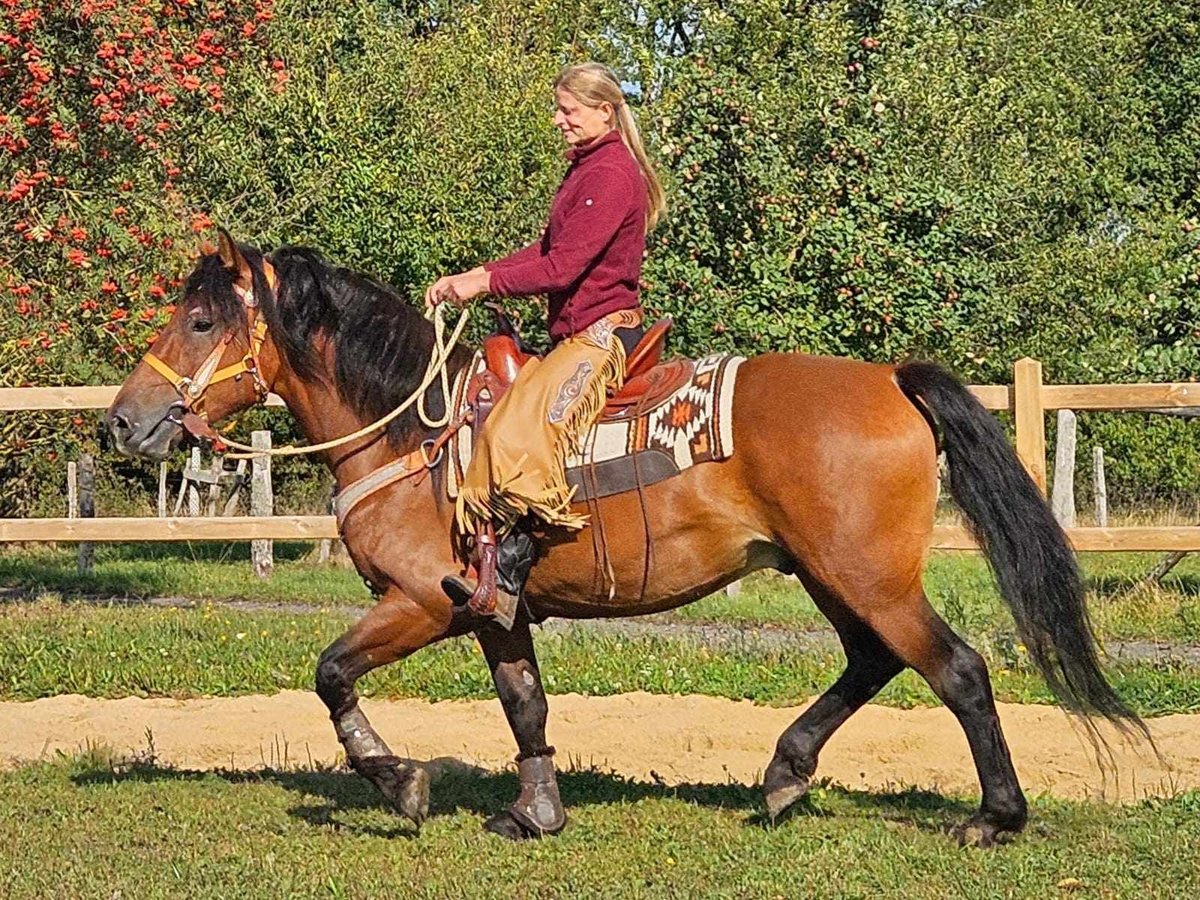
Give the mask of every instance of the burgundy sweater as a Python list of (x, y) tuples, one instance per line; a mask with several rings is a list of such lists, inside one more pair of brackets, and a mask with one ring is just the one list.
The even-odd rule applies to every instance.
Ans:
[(578, 333), (610, 312), (639, 306), (639, 282), (645, 245), (645, 221), (649, 197), (639, 165), (621, 139), (616, 129), (586, 145), (568, 150), (570, 166), (554, 198), (546, 226), (539, 240), (506, 257), (483, 265), (491, 273), (490, 292), (499, 296), (523, 296), (545, 293), (549, 298), (549, 330), (554, 342)]

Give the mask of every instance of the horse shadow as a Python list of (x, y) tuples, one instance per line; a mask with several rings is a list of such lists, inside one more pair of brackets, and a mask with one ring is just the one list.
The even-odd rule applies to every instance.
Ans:
[[(745, 826), (769, 829), (792, 819), (882, 818), (896, 826), (943, 833), (975, 809), (971, 803), (925, 790), (900, 786), (879, 791), (850, 789), (821, 779), (814, 783), (813, 791), (780, 818), (772, 822), (764, 812), (760, 788), (735, 782), (668, 784), (651, 772), (651, 780), (640, 780), (597, 768), (568, 765), (559, 775), (560, 793), (568, 810), (599, 806), (632, 804), (645, 800), (674, 800), (714, 810), (725, 810), (740, 814)], [(395, 826), (383, 827), (343, 815), (349, 812), (392, 809), (368, 781), (350, 770), (335, 768), (260, 769), (202, 771), (177, 768), (152, 761), (140, 761), (120, 768), (92, 766), (74, 774), (70, 780), (80, 789), (123, 782), (157, 783), (219, 779), (231, 784), (268, 784), (296, 793), (301, 800), (288, 810), (289, 815), (312, 826), (372, 836), (411, 838), (418, 833), (407, 821), (397, 817)], [(489, 771), (450, 756), (417, 763), (433, 776), (429, 818), (465, 813), (485, 817), (505, 809), (519, 791), (518, 777), (514, 771)]]

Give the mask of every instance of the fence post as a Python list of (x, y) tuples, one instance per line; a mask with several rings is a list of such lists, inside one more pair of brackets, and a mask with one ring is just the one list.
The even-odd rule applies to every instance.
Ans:
[(159, 469), (157, 505), (157, 513), (158, 517), (166, 517), (167, 513), (168, 495), (167, 481), (168, 471), (168, 466), (166, 462), (161, 462)]
[(1074, 528), (1076, 523), (1074, 489), (1076, 452), (1076, 415), (1070, 409), (1059, 409), (1057, 416), (1057, 433), (1055, 451), (1055, 466), (1052, 496), (1052, 510), (1060, 526), (1064, 528)]
[[(78, 468), (79, 494), (79, 517), (95, 517), (94, 489), (94, 467), (93, 458), (89, 455), (85, 454), (80, 457)], [(94, 555), (94, 544), (87, 542), (80, 542), (78, 548), (78, 571), (82, 574), (90, 573), (93, 569)]]
[(199, 447), (193, 447), (190, 452), (189, 463), (189, 468), (193, 475), (191, 479), (185, 479), (187, 495), (187, 512), (189, 516), (200, 516), (200, 494), (199, 483), (194, 476), (199, 473), (201, 462), (201, 452)]
[(1094, 497), (1096, 525), (1100, 527), (1108, 527), (1107, 495), (1104, 456), (1104, 452), (1102, 446), (1095, 446), (1093, 452)]
[(1026, 357), (1016, 362), (1014, 366), (1014, 407), (1016, 430), (1016, 448), (1017, 454), (1042, 494), (1046, 494), (1046, 446), (1044, 412), (1042, 397), (1042, 367), (1040, 361)]
[[(265, 454), (254, 456), (252, 463), (251, 488), (251, 507), (250, 511), (252, 516), (273, 516), (273, 494), (271, 480), (271, 457)], [(251, 542), (251, 559), (256, 576), (265, 579), (270, 578), (273, 572), (273, 542), (269, 540), (256, 540)], [(255, 451), (269, 450), (271, 446), (271, 433), (265, 430), (252, 432), (252, 446)]]
[(71, 519), (78, 518), (79, 514), (78, 503), (78, 486), (77, 463), (71, 460), (67, 465), (67, 516)]
[[(332, 543), (331, 539), (325, 538), (320, 540), (318, 547), (318, 563), (325, 564), (329, 562), (331, 554)], [(334, 503), (332, 494), (326, 504), (326, 513), (331, 515), (334, 514)]]

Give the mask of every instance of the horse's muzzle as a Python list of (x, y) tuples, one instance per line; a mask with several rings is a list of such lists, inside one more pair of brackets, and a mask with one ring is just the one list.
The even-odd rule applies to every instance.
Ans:
[(162, 461), (180, 444), (184, 433), (180, 421), (182, 410), (179, 404), (173, 403), (163, 410), (147, 415), (127, 404), (115, 405), (109, 409), (105, 420), (116, 449), (124, 455)]

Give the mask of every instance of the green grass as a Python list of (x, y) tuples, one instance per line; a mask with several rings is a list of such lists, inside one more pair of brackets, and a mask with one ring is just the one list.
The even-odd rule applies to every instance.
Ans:
[(160, 544), (97, 544), (93, 572), (82, 576), (77, 570), (75, 547), (23, 549), (0, 552), (0, 586), (70, 596), (92, 595), (135, 598), (174, 596), (198, 599), (238, 599), (272, 603), (296, 603), (321, 606), (370, 605), (374, 600), (360, 577), (351, 569), (312, 561), (312, 544), (274, 542), (275, 572), (270, 580), (257, 579), (250, 568), (248, 543), (201, 542)]
[[(311, 561), (311, 545), (276, 543), (277, 568), (271, 581), (258, 580), (250, 570), (247, 544), (196, 544), (172, 545), (99, 545), (94, 573), (82, 577), (77, 573), (73, 548), (0, 551), (0, 586), (70, 596), (91, 595), (130, 597), (177, 596), (199, 599), (241, 599), (268, 603), (297, 603), (320, 606), (365, 606), (374, 601), (354, 570)], [(1158, 589), (1132, 589), (1157, 560), (1157, 554), (1093, 553), (1081, 557), (1089, 588), (1089, 604), (1098, 634), (1107, 639), (1148, 639), (1200, 643), (1200, 556), (1187, 557)], [(1012, 620), (996, 593), (985, 562), (975, 554), (941, 552), (931, 555), (926, 578), (927, 594), (953, 627), (967, 635), (995, 642), (1011, 640)], [(741, 596), (714, 595), (673, 613), (683, 620), (810, 629), (830, 627), (795, 579), (761, 572), (745, 580)]]
[[(1160, 639), (1200, 643), (1200, 555), (1187, 556), (1156, 589), (1136, 586), (1160, 557), (1153, 553), (1090, 553), (1081, 555), (1081, 566), (1087, 580), (1089, 607), (1097, 634), (1106, 639)], [(930, 556), (925, 578), (926, 594), (952, 626), (966, 635), (1012, 633), (1012, 620), (995, 589), (990, 572), (980, 555), (937, 551)], [(825, 628), (829, 625), (795, 580), (772, 573), (758, 573), (743, 581), (743, 591), (735, 597), (717, 594), (680, 609), (676, 614), (688, 620), (736, 623), (759, 626), (784, 626), (802, 629)]]
[[(100, 697), (240, 695), (310, 687), (318, 653), (347, 627), (347, 617), (336, 613), (298, 614), (235, 611), (212, 606), (199, 609), (146, 609), (110, 608), (45, 602), (0, 610), (0, 698), (23, 700), (71, 692)], [(843, 659), (837, 649), (772, 650), (745, 644), (714, 651), (687, 640), (656, 637), (626, 638), (581, 631), (538, 635), (538, 653), (548, 692), (608, 695), (635, 690), (666, 694), (698, 693), (768, 703), (795, 702), (826, 689), (841, 669)], [(476, 643), (464, 638), (438, 644), (366, 677), (361, 686), (365, 695), (441, 699), (493, 697), (494, 689)], [(1116, 687), (1137, 710), (1147, 715), (1200, 710), (1200, 669), (1165, 664), (1127, 663), (1110, 669)], [(1009, 647), (1010, 662), (999, 650), (992, 651), (991, 672), (997, 698), (1013, 702), (1053, 702), (1042, 682), (1023, 665), (1021, 654)], [(879, 702), (902, 707), (931, 705), (937, 702), (922, 679), (907, 671), (884, 690)]]
[(773, 828), (760, 824), (758, 792), (736, 784), (664, 787), (591, 770), (565, 773), (560, 782), (572, 821), (561, 837), (513, 845), (481, 831), (482, 819), (509, 803), (517, 790), (514, 775), (451, 769), (434, 784), (432, 816), (418, 835), (388, 811), (361, 777), (337, 771), (195, 773), (146, 764), (112, 767), (101, 752), (0, 774), (0, 895), (7, 898), (184, 897), (380, 898), (385, 897), (918, 897), (1187, 897), (1200, 893), (1195, 847), (1200, 840), (1200, 794), (1124, 807), (1034, 799), (1031, 827), (1013, 843), (994, 852), (958, 849), (943, 832), (970, 813), (971, 802), (918, 791), (857, 792), (826, 784), (817, 787), (799, 812)]

